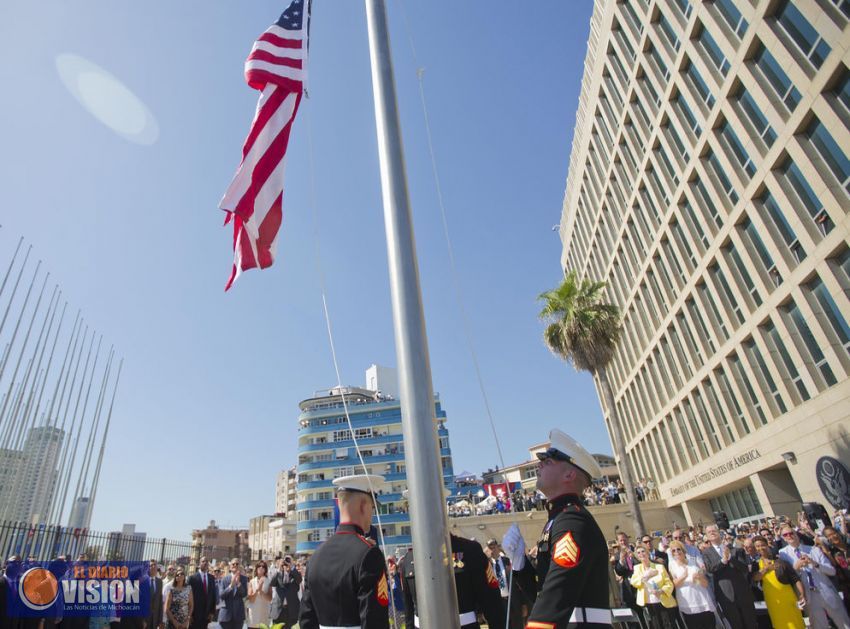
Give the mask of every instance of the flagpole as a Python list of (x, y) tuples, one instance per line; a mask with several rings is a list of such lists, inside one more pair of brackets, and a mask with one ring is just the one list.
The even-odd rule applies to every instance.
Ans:
[(435, 420), (435, 407), (413, 229), (389, 41), (385, 0), (366, 0), (366, 5), (386, 234), (399, 383), (411, 522), (417, 581), (417, 608), (421, 627), (459, 628), (459, 617), (445, 500), (441, 460)]

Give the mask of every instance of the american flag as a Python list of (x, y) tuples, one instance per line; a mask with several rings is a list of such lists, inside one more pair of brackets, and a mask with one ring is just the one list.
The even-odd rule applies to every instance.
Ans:
[(234, 257), (232, 272), (225, 288), (229, 289), (242, 271), (258, 267), (267, 268), (273, 263), (279, 228), (281, 224), (285, 156), (292, 126), (301, 101), (306, 74), (309, 19), (309, 0), (294, 0), (277, 21), (257, 39), (245, 64), (245, 77), (248, 85), (261, 92), (252, 126), (243, 147), (241, 164), (219, 205), (227, 214), (225, 225), (232, 220), (234, 225), (233, 249)]

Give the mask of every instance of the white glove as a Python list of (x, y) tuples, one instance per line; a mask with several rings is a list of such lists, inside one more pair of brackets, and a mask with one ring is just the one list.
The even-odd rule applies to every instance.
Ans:
[(513, 571), (523, 570), (525, 561), (525, 552), (526, 548), (524, 539), (517, 524), (513, 523), (508, 530), (502, 540), (502, 547), (511, 562)]

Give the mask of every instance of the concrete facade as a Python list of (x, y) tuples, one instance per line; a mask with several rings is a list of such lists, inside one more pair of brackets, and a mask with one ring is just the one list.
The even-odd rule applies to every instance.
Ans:
[[(594, 10), (560, 229), (563, 271), (607, 282), (607, 298), (623, 311), (623, 337), (608, 371), (634, 475), (655, 480), (668, 506), (680, 506), (689, 524), (712, 519), (713, 511), (724, 510), (732, 521), (774, 514), (794, 515), (804, 501), (821, 502), (828, 510), (846, 505), (850, 495), (823, 488), (838, 477), (850, 482), (850, 232), (850, 31), (846, 2), (808, 0), (597, 0)], [(610, 415), (602, 404), (610, 433)]]

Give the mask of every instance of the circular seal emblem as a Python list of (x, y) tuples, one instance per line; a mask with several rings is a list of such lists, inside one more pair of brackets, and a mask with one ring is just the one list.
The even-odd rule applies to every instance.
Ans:
[(35, 611), (42, 611), (47, 609), (56, 601), (59, 591), (59, 585), (57, 579), (49, 570), (39, 567), (26, 570), (19, 581), (19, 593), (20, 599), (26, 606)]
[(824, 456), (817, 460), (815, 473), (821, 492), (835, 509), (850, 508), (850, 472), (844, 464), (835, 458)]

